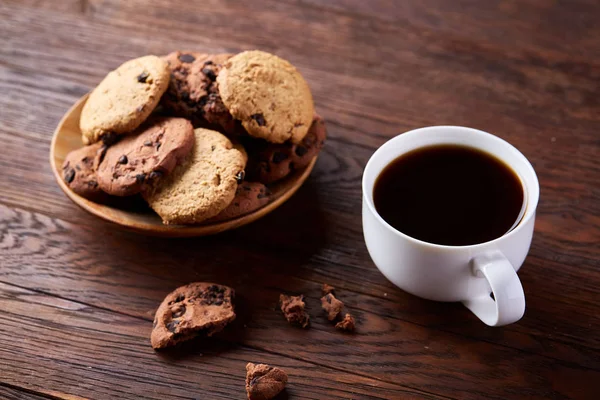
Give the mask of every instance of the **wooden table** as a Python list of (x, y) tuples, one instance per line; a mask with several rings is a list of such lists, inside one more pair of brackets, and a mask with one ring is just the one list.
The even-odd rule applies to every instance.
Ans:
[[(327, 0), (179, 1), (107, 0), (1, 0), (0, 11), (0, 398), (15, 399), (195, 399), (244, 398), (245, 363), (252, 361), (282, 366), (291, 376), (286, 396), (292, 399), (514, 399), (600, 399), (600, 103), (600, 4), (595, 0), (451, 1)], [(254, 47), (273, 52), (295, 63), (311, 85), (318, 110), (328, 120), (329, 138), (310, 180), (290, 201), (266, 218), (235, 231), (207, 238), (170, 240), (129, 234), (84, 212), (69, 201), (54, 181), (48, 162), (50, 135), (69, 105), (92, 88), (109, 71), (129, 58), (181, 49), (231, 53)], [(371, 263), (362, 238), (360, 181), (363, 167), (375, 149), (394, 135), (417, 127), (443, 124), (466, 125), (491, 132), (515, 144), (534, 164), (542, 187), (533, 245), (520, 275), (526, 293), (527, 311), (521, 322), (502, 328), (487, 328), (460, 305), (424, 301), (394, 288)], [(153, 313), (164, 296), (175, 287), (193, 281), (215, 281), (237, 289), (238, 319), (221, 335), (169, 352), (155, 353), (149, 344)], [(333, 285), (359, 323), (356, 335), (336, 332), (319, 309), (320, 287), (325, 282)], [(313, 324), (307, 331), (289, 326), (276, 308), (280, 293), (305, 294)]]

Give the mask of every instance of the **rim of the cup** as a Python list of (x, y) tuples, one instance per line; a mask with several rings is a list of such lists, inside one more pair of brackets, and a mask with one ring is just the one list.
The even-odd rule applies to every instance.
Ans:
[[(534, 216), (539, 200), (539, 181), (534, 169), (529, 160), (514, 146), (505, 140), (492, 134), (478, 129), (460, 126), (446, 125), (440, 125), (438, 126), (431, 126), (414, 129), (397, 135), (387, 141), (382, 145), (372, 154), (367, 163), (363, 172), (362, 183), (363, 198), (365, 199), (367, 206), (376, 218), (390, 231), (403, 238), (421, 245), (428, 246), (433, 248), (450, 250), (457, 249), (463, 250), (468, 249), (477, 249), (481, 247), (486, 247), (512, 236), (518, 233)], [(367, 196), (366, 180), (369, 170), (373, 168), (374, 159), (385, 150), (384, 148), (391, 146), (397, 141), (402, 140), (408, 135), (413, 135), (428, 131), (438, 130), (440, 129), (463, 130), (478, 135), (482, 135), (508, 148), (524, 161), (525, 168), (529, 169), (534, 179), (538, 194), (535, 199), (531, 199), (531, 195), (527, 193), (528, 201), (532, 204), (526, 204), (526, 209), (525, 214), (515, 228), (499, 237), (485, 242), (467, 245), (445, 245), (428, 242), (410, 236), (398, 230), (389, 224), (377, 211), (372, 200), (373, 197), (372, 192), (377, 178), (374, 179), (370, 189), (372, 194)], [(526, 183), (520, 173), (515, 170), (517, 174), (522, 182), (524, 189), (529, 190)], [(498, 158), (514, 170), (512, 166), (503, 159), (495, 154), (491, 154)], [(378, 172), (377, 176), (379, 175), (388, 163)], [(425, 146), (420, 146), (416, 148), (432, 146), (436, 143)], [(406, 153), (401, 153), (394, 157), (398, 157)], [(464, 146), (477, 148), (468, 144)]]

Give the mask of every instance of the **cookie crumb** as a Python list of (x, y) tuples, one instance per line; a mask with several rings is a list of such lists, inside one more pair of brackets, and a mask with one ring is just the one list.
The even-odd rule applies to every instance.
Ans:
[(344, 319), (336, 324), (334, 328), (345, 331), (352, 332), (355, 330), (355, 320), (353, 316), (348, 313), (346, 313)]
[(296, 296), (289, 296), (282, 294), (280, 294), (281, 311), (286, 319), (289, 323), (299, 324), (302, 328), (306, 328), (309, 324), (309, 315), (306, 313), (305, 308), (304, 295)]
[(325, 295), (329, 294), (330, 293), (334, 293), (335, 291), (335, 287), (332, 286), (325, 283), (324, 283), (322, 287), (322, 294)]
[(249, 400), (268, 400), (273, 398), (283, 391), (288, 380), (288, 376), (282, 369), (264, 364), (258, 364), (248, 363), (246, 366), (246, 387), (247, 395)]
[(335, 297), (331, 292), (321, 298), (321, 305), (323, 309), (327, 314), (328, 321), (334, 321), (338, 316), (342, 310), (344, 305), (343, 302), (335, 298)]

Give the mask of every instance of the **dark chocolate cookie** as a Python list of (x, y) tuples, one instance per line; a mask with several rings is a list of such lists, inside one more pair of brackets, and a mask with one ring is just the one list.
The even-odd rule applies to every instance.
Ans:
[(288, 380), (288, 376), (282, 369), (264, 364), (258, 364), (248, 363), (246, 366), (246, 387), (247, 395), (249, 400), (267, 400), (272, 399), (280, 393), (285, 387)]
[(103, 160), (100, 164), (97, 174), (99, 187), (107, 193), (118, 196), (126, 196), (135, 194), (152, 185), (159, 179), (173, 170), (191, 151), (195, 142), (192, 124), (187, 120), (180, 118), (156, 118), (149, 121), (132, 134), (126, 136), (115, 144), (109, 147)]
[(269, 202), (271, 196), (271, 192), (264, 184), (256, 182), (242, 182), (237, 188), (235, 197), (228, 207), (216, 216), (210, 219), (210, 223), (215, 222), (229, 220), (252, 212), (259, 209)]
[(201, 334), (209, 336), (219, 332), (236, 317), (232, 302), (234, 295), (234, 290), (226, 286), (211, 283), (195, 282), (178, 288), (166, 296), (156, 312), (151, 337), (152, 348), (161, 349), (191, 339)]
[(235, 121), (222, 101), (217, 88), (216, 78), (224, 63), (233, 55), (227, 54), (220, 54), (212, 55), (193, 52), (186, 52), (176, 51), (163, 58), (169, 64), (170, 76), (169, 86), (161, 102), (164, 111), (174, 115), (191, 119), (195, 126), (208, 127), (220, 127), (227, 133), (232, 133), (235, 129)]
[(289, 323), (300, 325), (302, 328), (306, 328), (309, 324), (309, 315), (306, 313), (305, 308), (304, 295), (296, 296), (289, 296), (282, 294), (280, 296), (280, 304), (281, 310), (284, 316)]
[(249, 159), (246, 171), (246, 176), (251, 180), (255, 180), (266, 184), (274, 182), (285, 177), (296, 169), (301, 169), (308, 165), (313, 158), (318, 154), (324, 143), (326, 136), (326, 130), (324, 120), (319, 116), (315, 114), (311, 127), (306, 135), (298, 145), (288, 141), (282, 144), (274, 144), (258, 139), (244, 138), (244, 144), (248, 153)]
[(96, 172), (98, 165), (102, 160), (105, 155), (107, 146), (100, 142), (96, 143), (70, 152), (66, 157), (62, 167), (62, 173), (63, 179), (73, 191), (83, 197), (94, 200), (99, 200), (107, 195), (99, 188)]

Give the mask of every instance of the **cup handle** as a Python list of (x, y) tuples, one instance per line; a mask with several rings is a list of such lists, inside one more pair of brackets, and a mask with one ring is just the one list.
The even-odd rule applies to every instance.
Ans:
[(464, 301), (463, 304), (477, 316), (481, 321), (490, 326), (501, 326), (513, 323), (517, 321), (523, 316), (525, 309), (525, 299), (522, 285), (512, 265), (501, 252), (496, 251), (474, 257), (471, 262), (472, 272), (476, 277), (488, 279), (487, 280), (492, 290), (493, 298), (489, 295), (482, 296)]

